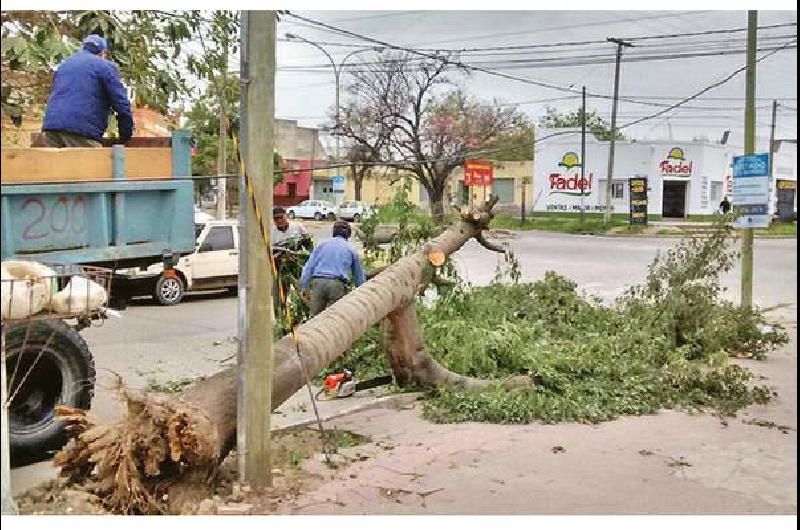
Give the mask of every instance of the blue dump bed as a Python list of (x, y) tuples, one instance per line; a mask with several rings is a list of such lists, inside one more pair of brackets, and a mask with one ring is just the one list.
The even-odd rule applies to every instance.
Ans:
[(2, 185), (2, 260), (18, 258), (60, 263), (94, 264), (113, 268), (149, 264), (160, 260), (163, 253), (183, 254), (194, 251), (193, 188), (192, 180), (173, 180), (135, 181), (117, 180), (106, 182), (81, 182), (57, 184), (26, 184)]

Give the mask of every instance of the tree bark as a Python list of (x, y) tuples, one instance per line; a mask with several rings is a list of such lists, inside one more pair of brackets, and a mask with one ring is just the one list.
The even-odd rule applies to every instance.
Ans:
[(428, 194), (429, 201), (432, 217), (435, 219), (442, 219), (445, 213), (444, 194), (444, 187), (435, 186), (431, 188), (425, 187)]
[[(198, 382), (177, 396), (164, 400), (122, 391), (128, 403), (128, 417), (110, 426), (93, 426), (80, 414), (70, 411), (74, 441), (56, 456), (55, 464), (61, 467), (61, 474), (76, 482), (86, 483), (115, 513), (162, 513), (168, 510), (160, 495), (167, 490), (172, 510), (179, 509), (182, 500), (195, 498), (218, 464), (236, 444), (236, 423), (237, 367), (231, 367)], [(272, 402), (275, 409), (303, 386), (309, 378), (334, 361), (373, 325), (388, 317), (393, 339), (389, 354), (398, 382), (432, 384), (441, 382), (469, 388), (480, 388), (488, 383), (454, 374), (443, 368), (425, 353), (413, 303), (419, 287), (430, 277), (431, 263), (455, 252), (471, 238), (479, 237), (491, 218), (491, 202), (481, 209), (462, 216), (462, 220), (426, 244), (423, 249), (396, 262), (313, 318), (296, 328), (297, 351), (291, 336), (284, 337), (274, 345), (275, 367), (272, 384)]]

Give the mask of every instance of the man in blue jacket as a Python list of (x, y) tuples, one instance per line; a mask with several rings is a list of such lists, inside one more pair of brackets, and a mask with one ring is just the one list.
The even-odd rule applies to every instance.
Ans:
[(55, 72), (50, 96), (46, 108), (42, 134), (34, 147), (101, 147), (101, 140), (108, 125), (109, 114), (113, 110), (116, 114), (120, 141), (126, 142), (133, 134), (133, 119), (129, 100), (116, 66), (106, 58), (107, 43), (103, 37), (93, 34), (86, 37), (83, 42), (83, 49), (67, 58), (60, 64)]
[(333, 230), (333, 237), (321, 243), (314, 249), (304, 267), (300, 281), (301, 288), (305, 293), (311, 286), (310, 310), (313, 317), (345, 295), (352, 271), (353, 283), (357, 286), (363, 284), (365, 280), (363, 269), (359, 256), (347, 241), (351, 234), (351, 228), (346, 221), (339, 220), (334, 223)]

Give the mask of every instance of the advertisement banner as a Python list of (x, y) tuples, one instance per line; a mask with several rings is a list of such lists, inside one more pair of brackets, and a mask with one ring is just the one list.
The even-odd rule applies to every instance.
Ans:
[(473, 186), (490, 186), (493, 182), (493, 162), (485, 160), (466, 160), (464, 166), (464, 186), (468, 187)]
[(630, 214), (629, 219), (630, 225), (647, 225), (648, 220), (647, 216), (648, 212), (648, 191), (647, 178), (641, 177), (636, 177), (629, 179)]

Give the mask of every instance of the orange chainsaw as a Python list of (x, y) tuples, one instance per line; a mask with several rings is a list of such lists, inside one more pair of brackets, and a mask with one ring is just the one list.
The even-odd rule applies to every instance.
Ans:
[(354, 371), (346, 369), (342, 372), (326, 375), (323, 382), (323, 388), (317, 393), (317, 397), (324, 392), (327, 399), (342, 398), (352, 396), (355, 392), (392, 383), (392, 375), (386, 375), (363, 381), (357, 382), (354, 378)]

